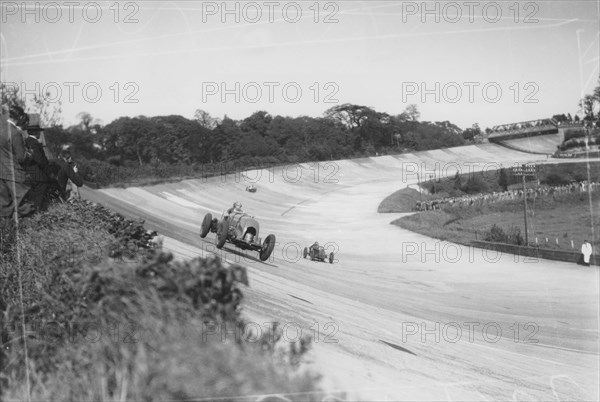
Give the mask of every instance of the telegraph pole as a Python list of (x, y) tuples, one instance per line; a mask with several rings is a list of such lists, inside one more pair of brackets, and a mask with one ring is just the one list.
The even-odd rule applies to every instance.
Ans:
[(525, 236), (525, 242), (527, 246), (529, 245), (528, 238), (528, 233), (527, 210), (527, 203), (526, 180), (526, 176), (535, 176), (536, 172), (536, 166), (532, 164), (523, 164), (522, 166), (513, 168), (513, 174), (516, 176), (522, 176), (523, 190), (524, 204), (524, 214)]
[[(525, 243), (527, 247), (529, 245), (528, 240), (528, 232), (527, 211), (527, 204), (526, 183), (526, 178), (525, 174), (522, 174), (523, 184), (524, 204), (524, 215), (525, 235)], [(525, 166), (524, 164), (523, 167)]]

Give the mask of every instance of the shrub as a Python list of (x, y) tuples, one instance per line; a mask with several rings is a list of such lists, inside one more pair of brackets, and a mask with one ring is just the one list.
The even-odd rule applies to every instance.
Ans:
[(498, 184), (504, 192), (505, 191), (506, 191), (508, 187), (508, 177), (505, 169), (503, 167), (500, 171), (498, 179)]
[(586, 133), (587, 132), (583, 129), (567, 129), (565, 132), (564, 141), (567, 141), (573, 138), (576, 138), (585, 137)]
[(468, 194), (483, 193), (489, 191), (489, 186), (486, 181), (479, 176), (475, 175), (470, 177), (465, 185), (462, 190)]
[(498, 243), (502, 243), (515, 244), (521, 246), (525, 244), (525, 241), (521, 235), (521, 229), (515, 226), (511, 226), (508, 230), (508, 233), (503, 230), (499, 225), (493, 224), (490, 230), (485, 233), (484, 240), (493, 242)]
[(569, 179), (567, 177), (560, 173), (552, 172), (547, 175), (542, 181), (543, 184), (546, 184), (552, 186), (557, 186), (564, 185), (569, 183)]
[[(22, 317), (35, 335), (29, 337), (28, 344), (32, 400), (166, 400), (221, 399), (252, 394), (288, 393), (296, 395), (316, 389), (316, 378), (312, 373), (297, 374), (293, 367), (310, 346), (308, 337), (285, 345), (280, 327), (269, 327), (245, 343), (242, 330), (246, 323), (239, 314), (243, 297), (240, 284), (249, 285), (246, 270), (239, 266), (224, 266), (218, 258), (174, 262), (172, 256), (153, 247), (151, 241), (155, 234), (146, 231), (141, 222), (130, 221), (95, 204), (82, 202), (54, 205), (47, 212), (21, 221), (19, 241), (14, 241), (6, 231), (0, 233), (5, 253), (0, 254), (0, 331), (3, 346), (0, 350), (0, 399), (23, 400), (25, 389), (20, 324)], [(224, 342), (221, 333), (207, 330), (215, 325), (238, 330)], [(25, 317), (20, 316), (18, 289), (18, 276), (22, 276)], [(20, 261), (12, 255), (17, 248), (20, 252)], [(17, 260), (23, 275), (17, 275)]]
[(491, 229), (485, 233), (484, 240), (492, 242), (505, 243), (519, 245), (524, 245), (525, 242), (522, 236), (519, 228), (515, 226), (510, 227), (507, 234), (503, 229), (499, 226), (494, 223)]
[(525, 245), (525, 241), (522, 235), (521, 234), (520, 228), (516, 227), (517, 226), (512, 226), (509, 230), (507, 234), (507, 238), (506, 242), (510, 244), (523, 245)]
[(494, 242), (499, 242), (501, 243), (506, 242), (507, 236), (503, 229), (494, 223), (490, 230), (485, 233), (484, 239), (485, 241)]

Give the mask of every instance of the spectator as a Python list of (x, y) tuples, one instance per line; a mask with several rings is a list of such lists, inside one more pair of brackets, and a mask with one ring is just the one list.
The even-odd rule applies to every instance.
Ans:
[(62, 201), (66, 201), (70, 199), (70, 192), (67, 188), (67, 183), (70, 179), (77, 187), (83, 186), (83, 180), (78, 173), (78, 168), (73, 162), (70, 151), (64, 149), (60, 154), (58, 159), (49, 162), (48, 171), (48, 175), (53, 182), (52, 187), (52, 191), (57, 191), (59, 196)]
[(581, 249), (583, 265), (590, 266), (590, 260), (592, 252), (592, 248), (591, 244), (588, 240), (584, 240)]
[[(70, 201), (74, 199), (79, 199), (80, 197), (79, 189), (73, 182), (70, 178), (69, 178), (67, 182), (66, 190), (69, 195), (69, 197), (67, 201)], [(65, 151), (70, 154), (71, 145), (64, 145), (62, 149), (64, 151)], [(68, 162), (70, 162), (72, 166), (74, 164), (72, 160), (72, 159)]]
[(31, 159), (26, 162), (24, 166), (28, 177), (27, 182), (31, 189), (28, 196), (37, 210), (45, 209), (44, 200), (50, 184), (50, 180), (47, 174), (47, 171), (49, 162), (46, 156), (41, 142), (40, 137), (44, 130), (40, 126), (39, 114), (29, 114), (29, 124), (26, 129), (29, 135), (25, 140), (25, 144), (28, 150), (31, 154)]
[(26, 150), (24, 143), (24, 133), (21, 128), (26, 126), (28, 118), (21, 107), (11, 107), (8, 117), (6, 110), (0, 110), (0, 220), (4, 221), (8, 219), (16, 213), (21, 217), (27, 216), (31, 214), (35, 211), (34, 207), (26, 198), (29, 188), (26, 183), (26, 174), (21, 165), (28, 159), (29, 155)]

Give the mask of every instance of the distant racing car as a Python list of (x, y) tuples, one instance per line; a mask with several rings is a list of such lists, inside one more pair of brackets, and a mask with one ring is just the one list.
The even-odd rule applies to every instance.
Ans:
[(253, 193), (254, 193), (258, 190), (257, 189), (255, 186), (251, 185), (250, 185), (246, 187), (246, 191)]
[(319, 245), (317, 241), (309, 247), (305, 247), (303, 253), (304, 258), (310, 257), (311, 261), (315, 260), (324, 261), (328, 260), (331, 265), (334, 260), (334, 254), (335, 253), (331, 252), (327, 254), (324, 247)]
[(200, 234), (200, 238), (205, 238), (209, 232), (216, 233), (216, 237), (215, 242), (218, 249), (222, 248), (226, 242), (232, 243), (237, 247), (246, 250), (258, 251), (260, 260), (264, 261), (268, 259), (274, 248), (276, 239), (273, 234), (269, 234), (261, 244), (258, 221), (247, 213), (234, 211), (230, 214), (224, 212), (220, 220), (213, 218), (211, 214), (207, 213), (202, 222)]

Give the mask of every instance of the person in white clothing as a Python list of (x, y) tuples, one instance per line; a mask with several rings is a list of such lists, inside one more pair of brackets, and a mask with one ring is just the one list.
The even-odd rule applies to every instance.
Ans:
[(590, 266), (590, 259), (592, 252), (592, 248), (591, 243), (587, 240), (585, 240), (581, 248), (581, 252), (583, 256), (583, 261), (584, 265), (589, 266)]

